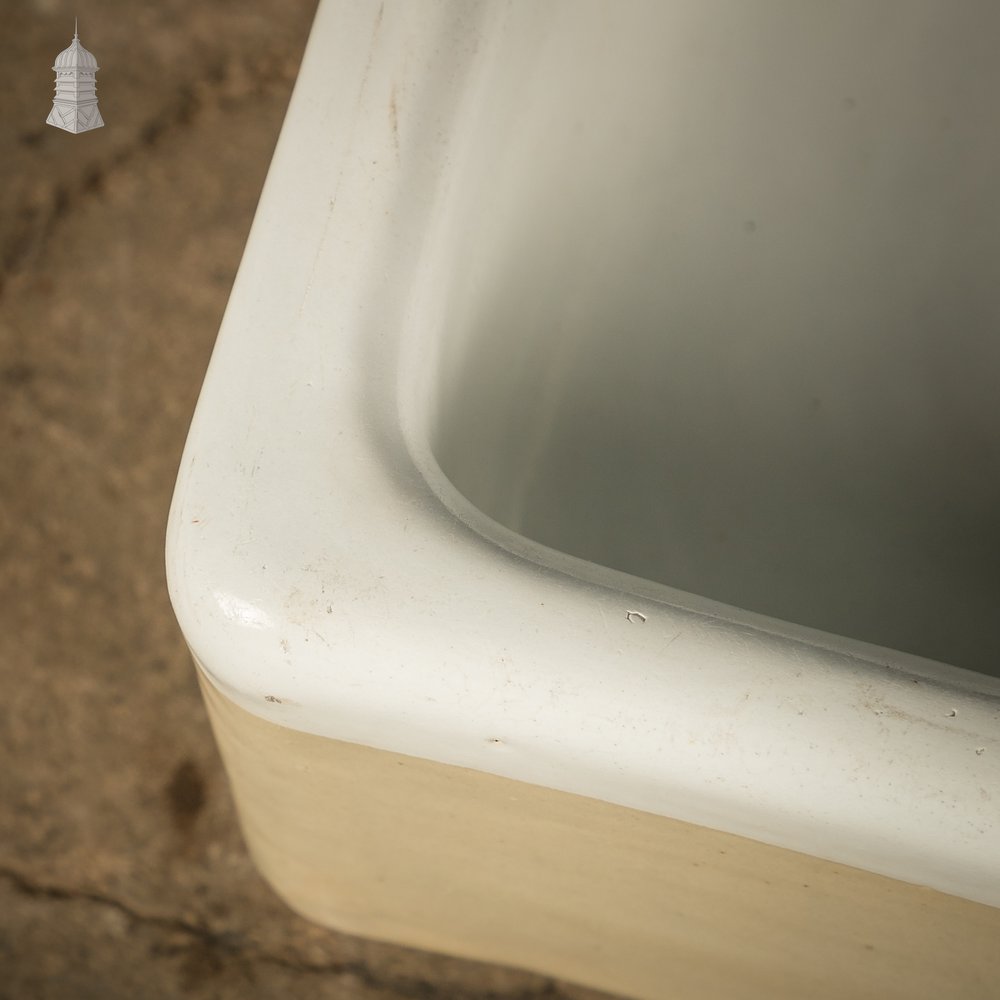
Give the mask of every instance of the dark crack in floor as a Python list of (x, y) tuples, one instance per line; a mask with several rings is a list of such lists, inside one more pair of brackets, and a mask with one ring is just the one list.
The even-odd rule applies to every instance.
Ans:
[[(139, 912), (123, 902), (92, 891), (39, 884), (10, 869), (0, 869), (0, 877), (14, 891), (35, 901), (90, 905), (111, 911), (125, 922), (125, 934), (132, 934), (137, 926), (157, 933), (160, 937), (151, 951), (162, 958), (178, 960), (178, 976), (190, 989), (203, 974), (213, 978), (221, 975), (228, 964), (272, 966), (295, 976), (342, 978), (350, 981), (352, 987), (361, 986), (376, 996), (381, 995), (408, 1000), (432, 1000), (442, 995), (437, 985), (431, 981), (387, 976), (371, 965), (358, 960), (310, 963), (260, 951), (249, 945), (242, 935), (215, 931), (205, 926), (174, 917)], [(453, 1000), (542, 1000), (567, 996), (553, 980), (540, 980), (537, 986), (510, 991), (480, 990), (451, 987), (446, 995)], [(62, 915), (48, 913), (46, 918), (54, 924), (62, 921)], [(99, 927), (103, 921), (99, 918), (91, 923)], [(575, 996), (583, 997), (578, 989)], [(4, 933), (2, 940), (10, 941)]]

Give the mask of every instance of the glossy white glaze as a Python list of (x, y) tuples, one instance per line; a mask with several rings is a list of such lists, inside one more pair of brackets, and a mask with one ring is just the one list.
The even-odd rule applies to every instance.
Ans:
[[(471, 343), (454, 330), (488, 282), (498, 232), (525, 230), (553, 204), (553, 223), (573, 200), (554, 193), (573, 180), (557, 173), (565, 138), (548, 102), (512, 86), (517, 79), (556, 86), (584, 51), (594, 60), (649, 58), (657, 44), (684, 100), (686, 75), (701, 79), (705, 45), (720, 66), (737, 60), (748, 44), (801, 45), (803, 81), (844, 74), (844, 93), (878, 62), (887, 24), (938, 32), (951, 18), (945, 3), (881, 3), (873, 27), (866, 4), (842, 4), (822, 25), (809, 24), (798, 3), (546, 4), (349, 4), (325, 0), (320, 10), (196, 413), (171, 509), (167, 559), (171, 595), (184, 635), (211, 681), (245, 709), (290, 728), (468, 767), (690, 821), (999, 906), (1000, 679), (742, 611), (555, 551), (497, 523), (459, 493), (434, 459), (450, 440), (478, 440), (447, 420), (470, 420), (469, 405), (447, 406)], [(502, 451), (522, 444), (500, 437), (496, 453), (451, 459), (454, 470), (529, 469), (545, 451), (536, 442), (533, 460), (504, 465)], [(489, 128), (528, 136), (508, 159), (482, 141)], [(515, 333), (494, 352), (499, 364), (525, 347)], [(597, 88), (589, 99), (613, 107), (624, 94)], [(651, 97), (647, 107), (621, 106), (645, 122), (661, 105)], [(540, 184), (522, 153), (537, 147)], [(884, 64), (905, 68), (913, 53)]]

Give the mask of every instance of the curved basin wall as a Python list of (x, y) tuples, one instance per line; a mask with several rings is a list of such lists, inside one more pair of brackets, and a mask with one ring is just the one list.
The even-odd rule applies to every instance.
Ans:
[(1000, 147), (995, 111), (1000, 75), (993, 42), (1000, 31), (1000, 8), (988, 3), (724, 4), (699, 3), (515, 6), (493, 48), (491, 75), (452, 205), (454, 256), (434, 405), (432, 447), (445, 474), (482, 512), (528, 537), (570, 554), (756, 612), (991, 673), (1000, 673), (1000, 637), (993, 623), (1000, 596), (998, 408), (1000, 205), (995, 193)]

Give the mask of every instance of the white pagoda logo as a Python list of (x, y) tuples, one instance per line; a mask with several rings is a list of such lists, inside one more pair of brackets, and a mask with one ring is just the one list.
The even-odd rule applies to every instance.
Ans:
[(46, 123), (70, 132), (78, 133), (102, 127), (104, 122), (98, 108), (96, 92), (96, 73), (99, 68), (95, 56), (83, 47), (79, 40), (76, 23), (72, 43), (56, 57), (53, 69), (56, 73), (54, 102)]

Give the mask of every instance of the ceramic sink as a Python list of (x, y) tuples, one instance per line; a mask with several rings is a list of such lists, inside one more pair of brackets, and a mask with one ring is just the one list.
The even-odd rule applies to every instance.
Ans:
[(170, 516), (166, 559), (172, 600), (196, 664), (251, 852), (273, 887), (299, 912), (337, 929), (520, 966), (635, 997), (989, 996), (1000, 980), (1000, 520), (1000, 295), (998, 6), (921, 0), (804, 4), (797, 0), (361, 3), (322, 1), (191, 429)]

